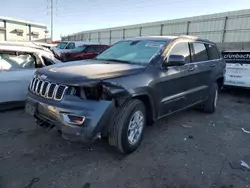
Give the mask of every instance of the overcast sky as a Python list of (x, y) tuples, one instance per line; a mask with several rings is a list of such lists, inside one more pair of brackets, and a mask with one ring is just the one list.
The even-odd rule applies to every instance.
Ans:
[[(164, 20), (187, 17), (199, 15), (244, 9), (250, 9), (250, 0), (125, 0), (121, 1), (117, 0), (54, 0), (54, 39), (60, 39), (60, 35), (65, 35), (85, 30), (95, 29), (118, 26)], [(18, 19), (23, 19), (31, 21), (46, 23), (50, 32), (50, 4), (51, 0), (1, 0), (1, 7), (0, 16), (12, 17)]]

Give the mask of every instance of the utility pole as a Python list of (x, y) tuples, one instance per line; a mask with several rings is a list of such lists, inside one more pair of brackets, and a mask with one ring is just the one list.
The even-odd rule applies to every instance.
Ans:
[(51, 0), (51, 42), (53, 42), (53, 0)]

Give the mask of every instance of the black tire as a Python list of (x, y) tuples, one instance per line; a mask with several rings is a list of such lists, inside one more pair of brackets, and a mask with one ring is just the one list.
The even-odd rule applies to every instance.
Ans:
[[(114, 120), (114, 122), (113, 126), (109, 135), (109, 144), (112, 146), (116, 147), (116, 148), (120, 153), (127, 154), (131, 153), (136, 150), (139, 146), (141, 142), (143, 137), (143, 133), (146, 126), (146, 110), (144, 105), (140, 100), (136, 99), (132, 99), (127, 102), (122, 106)], [(143, 121), (142, 130), (140, 135), (137, 141), (133, 144), (130, 143), (128, 138), (128, 134), (129, 124), (132, 117), (138, 111), (142, 112), (143, 117)]]
[(209, 96), (207, 100), (204, 105), (203, 110), (204, 112), (212, 114), (213, 113), (216, 111), (217, 104), (218, 92), (218, 84), (216, 83), (214, 83), (209, 94)]

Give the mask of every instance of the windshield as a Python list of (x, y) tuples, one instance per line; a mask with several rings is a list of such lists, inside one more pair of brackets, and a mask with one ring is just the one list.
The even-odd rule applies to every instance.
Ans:
[(61, 42), (55, 47), (59, 49), (64, 49), (68, 43), (69, 42)]
[(149, 63), (152, 58), (153, 57), (160, 51), (167, 42), (168, 41), (163, 41), (145, 40), (141, 40), (133, 41), (135, 40), (131, 41), (121, 41), (115, 44), (96, 57), (97, 60), (110, 60), (110, 61), (114, 60), (123, 62), (134, 63), (146, 64)]
[(74, 51), (77, 52), (81, 52), (87, 47), (85, 46), (79, 46), (75, 48)]

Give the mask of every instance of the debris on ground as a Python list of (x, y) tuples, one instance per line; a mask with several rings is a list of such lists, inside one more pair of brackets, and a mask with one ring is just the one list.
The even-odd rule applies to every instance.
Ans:
[(86, 183), (81, 187), (84, 188), (90, 188), (90, 183), (88, 182)]
[(215, 124), (211, 124), (213, 125), (214, 128), (215, 126)]
[(187, 153), (189, 151), (186, 149), (182, 149), (172, 148), (173, 153), (174, 152), (181, 153)]
[(232, 169), (240, 169), (244, 171), (250, 171), (250, 167), (246, 162), (241, 160), (242, 161), (238, 162), (240, 161), (232, 162), (229, 163)]
[(35, 183), (41, 180), (39, 179), (41, 178), (33, 178), (26, 186), (25, 184), (25, 188), (31, 188), (33, 185)]
[(189, 139), (193, 139), (195, 138), (191, 135), (189, 135), (188, 137)]
[(244, 161), (241, 160), (241, 166), (245, 167), (246, 169), (250, 170), (250, 166)]
[(238, 104), (245, 103), (241, 100), (237, 100), (239, 101), (235, 101), (238, 103), (240, 103)]
[(188, 125), (180, 125), (184, 128), (192, 128), (192, 126)]
[[(191, 135), (189, 135), (188, 137), (189, 139), (193, 139), (195, 138)], [(188, 139), (185, 137), (184, 140), (185, 141)]]
[(244, 133), (250, 134), (250, 131), (248, 131), (243, 128), (241, 128)]

